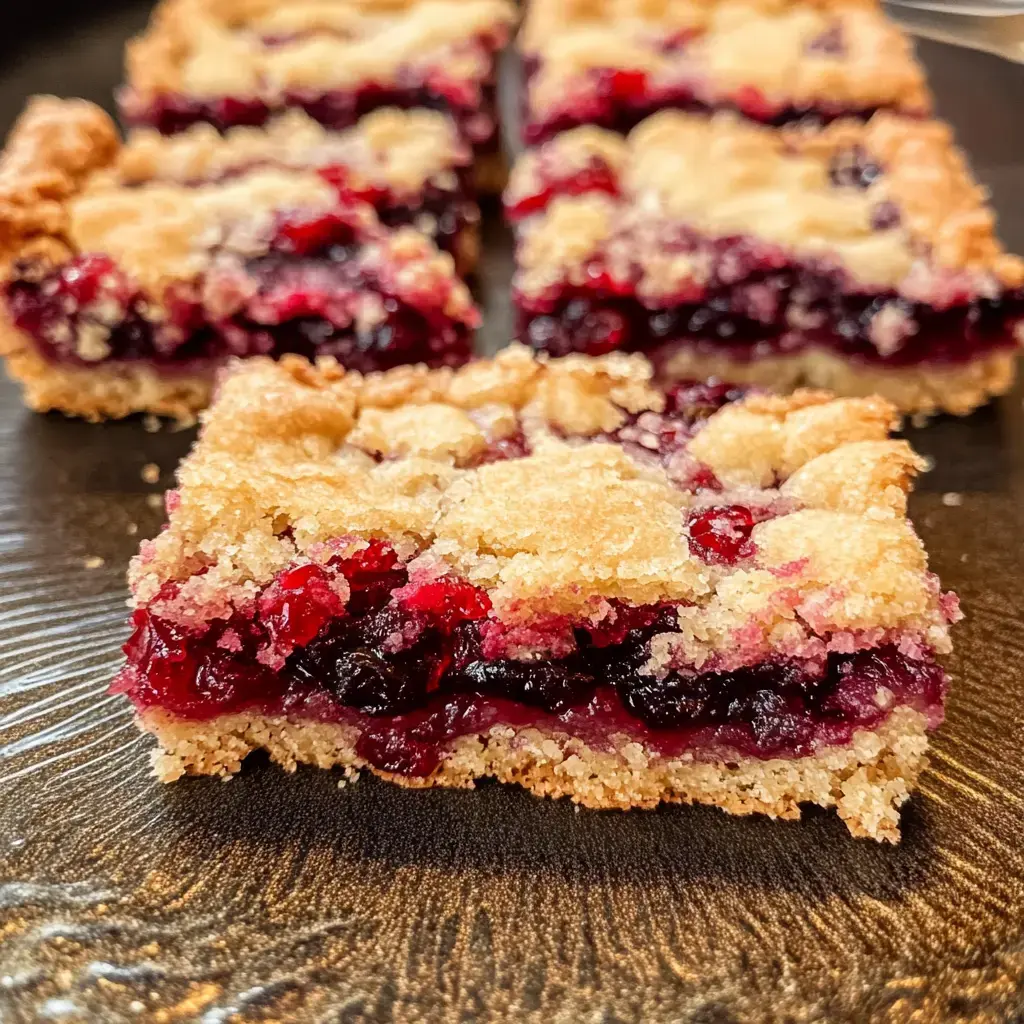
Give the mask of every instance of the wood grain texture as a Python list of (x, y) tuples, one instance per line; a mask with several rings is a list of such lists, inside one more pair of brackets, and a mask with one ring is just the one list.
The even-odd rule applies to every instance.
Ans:
[[(968, 617), (959, 632), (948, 721), (936, 736), (933, 766), (904, 814), (904, 841), (897, 849), (852, 840), (835, 816), (810, 810), (801, 824), (727, 818), (715, 810), (678, 808), (631, 814), (582, 812), (493, 785), (474, 792), (404, 791), (367, 778), (339, 789), (336, 774), (303, 770), (291, 776), (256, 762), (228, 785), (204, 778), (161, 789), (148, 778), (147, 739), (136, 735), (124, 702), (104, 696), (125, 632), (123, 572), (130, 554), (162, 521), (141, 467), (157, 462), (165, 485), (191, 434), (146, 432), (139, 421), (95, 427), (22, 412), (12, 386), (0, 387), (0, 1020), (126, 1021), (495, 1022), (722, 1024), (735, 1021), (1009, 1021), (1024, 1014), (1024, 628), (1024, 416), (1020, 392), (963, 422), (941, 421), (912, 439), (939, 464), (921, 483), (911, 508), (944, 583), (960, 591)], [(944, 112), (956, 121), (980, 176), (993, 187), (1010, 245), (1024, 248), (1024, 143), (1019, 120), (1024, 71), (978, 54), (924, 47)], [(100, 100), (117, 78), (116, 50), (141, 13), (103, 14), (77, 33), (65, 28), (0, 72), (0, 116), (9, 119), (28, 90), (78, 91)], [(490, 349), (507, 333), (509, 252), (503, 228), (490, 220), (483, 283)]]

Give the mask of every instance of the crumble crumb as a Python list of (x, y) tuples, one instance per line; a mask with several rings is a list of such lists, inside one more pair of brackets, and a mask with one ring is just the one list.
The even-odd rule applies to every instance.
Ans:
[(126, 526), (126, 531), (127, 535), (132, 536), (136, 535), (138, 532), (138, 524), (134, 522), (129, 522)]
[(160, 475), (160, 469), (158, 465), (154, 463), (148, 463), (142, 467), (141, 473), (141, 477), (143, 481), (149, 484), (155, 484), (159, 481)]
[(146, 414), (143, 419), (143, 427), (146, 432), (151, 433), (159, 432), (161, 428), (161, 420), (153, 414)]
[(162, 509), (164, 504), (162, 495), (158, 493), (151, 493), (146, 497), (147, 504), (151, 509), (158, 510)]
[(83, 564), (84, 568), (91, 570), (99, 568), (105, 565), (105, 559), (99, 556), (90, 556), (84, 559)]
[(957, 507), (963, 504), (964, 498), (962, 494), (957, 492), (947, 492), (942, 495), (942, 504), (948, 507)]

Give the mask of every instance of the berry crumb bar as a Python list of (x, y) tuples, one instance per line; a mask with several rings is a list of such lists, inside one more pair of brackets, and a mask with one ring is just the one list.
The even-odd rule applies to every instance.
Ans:
[(732, 812), (795, 818), (803, 801), (836, 808), (853, 834), (896, 841), (899, 811), (924, 763), (927, 730), (941, 722), (946, 679), (935, 657), (950, 650), (948, 626), (959, 617), (955, 596), (942, 593), (905, 513), (905, 491), (921, 461), (904, 441), (888, 439), (895, 411), (880, 398), (836, 399), (817, 391), (773, 398), (700, 383), (658, 391), (643, 358), (621, 354), (548, 360), (518, 346), (458, 370), (404, 367), (364, 377), (295, 357), (239, 363), (226, 380), (168, 500), (169, 525), (135, 558), (130, 573), (134, 609), (125, 667), (112, 689), (128, 696), (160, 747), (154, 762), (159, 778), (236, 772), (249, 751), (263, 749), (290, 771), (299, 762), (371, 771), (405, 786), (470, 786), (485, 775), (598, 808), (652, 807), (662, 801), (711, 803)]
[(881, 394), (907, 413), (967, 412), (1011, 387), (1024, 304), (1024, 261), (1001, 250), (983, 190), (974, 183), (944, 123), (880, 113), (865, 123), (842, 119), (814, 132), (756, 126), (727, 111), (708, 116), (665, 110), (640, 123), (626, 138), (588, 125), (565, 133), (519, 160), (505, 197), (508, 216), (519, 223), (514, 297), (523, 341), (554, 354), (639, 350), (651, 356), (667, 379), (714, 375), (783, 390), (807, 384), (849, 395)]
[[(372, 131), (361, 124), (342, 136), (328, 137), (291, 118), (255, 141), (245, 133), (214, 139), (200, 130), (166, 141), (144, 136), (122, 148), (108, 115), (90, 103), (43, 98), (33, 101), (14, 129), (0, 161), (0, 269), (2, 273), (0, 348), (10, 374), (23, 383), (28, 405), (96, 419), (146, 412), (188, 419), (207, 403), (215, 370), (231, 356), (292, 353), (334, 356), (352, 369), (377, 370), (412, 361), (448, 366), (468, 359), (478, 315), (449, 255), (412, 227), (383, 228), (367, 199), (373, 199), (387, 220), (452, 224), (448, 239), (459, 251), (457, 173), (443, 168), (436, 179), (451, 186), (446, 210), (440, 188), (431, 189), (429, 159), (411, 177), (403, 161), (423, 158), (415, 145), (386, 144), (387, 159), (372, 159), (377, 130), (389, 136), (388, 119), (431, 120), (430, 112), (379, 111)], [(298, 158), (300, 136), (325, 156), (302, 166), (274, 156), (278, 142)], [(465, 223), (462, 240), (469, 243), (474, 225)]]
[(285, 109), (299, 108), (329, 129), (348, 129), (363, 115), (382, 106), (435, 108), (449, 112), (480, 158), (476, 172), (481, 189), (499, 190), (505, 170), (499, 147), (495, 101), (495, 60), (516, 19), (516, 7), (507, 0), (397, 0), (383, 3), (350, 0), (162, 0), (146, 32), (127, 47), (127, 82), (119, 97), (123, 118), (133, 125), (149, 125), (166, 134), (202, 121), (222, 130), (239, 125), (259, 126)]
[(754, 121), (777, 124), (799, 121), (819, 123), (842, 117), (867, 117), (882, 108), (919, 116), (928, 112), (931, 102), (924, 75), (908, 40), (874, 2), (831, 2), (812, 0), (531, 0), (518, 43), (526, 68), (524, 139), (532, 145), (574, 126), (592, 124), (624, 132), (649, 115), (664, 108), (695, 110), (735, 109)]

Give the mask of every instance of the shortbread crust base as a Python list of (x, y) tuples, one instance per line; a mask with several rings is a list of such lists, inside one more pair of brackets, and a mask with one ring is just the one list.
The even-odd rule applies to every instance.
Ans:
[(654, 358), (665, 379), (703, 379), (714, 376), (736, 383), (763, 386), (777, 392), (789, 392), (801, 387), (821, 388), (846, 397), (880, 396), (893, 403), (902, 414), (930, 416), (942, 413), (965, 415), (1010, 390), (1015, 380), (1017, 355), (1015, 350), (998, 350), (961, 364), (936, 364), (918, 367), (888, 367), (857, 363), (824, 350), (808, 349), (792, 354), (750, 359), (735, 359), (726, 354), (711, 354), (684, 346)]
[(365, 769), (403, 786), (472, 788), (477, 779), (490, 776), (507, 783), (517, 783), (538, 796), (567, 797), (586, 807), (600, 809), (652, 808), (661, 802), (713, 804), (732, 814), (764, 813), (774, 818), (798, 819), (803, 801), (837, 809), (853, 836), (898, 842), (899, 809), (926, 763), (926, 717), (906, 706), (896, 709), (876, 731), (858, 730), (848, 746), (826, 748), (812, 756), (792, 760), (739, 757), (729, 761), (703, 762), (686, 757), (668, 758), (650, 752), (626, 736), (612, 736), (613, 750), (595, 750), (580, 740), (544, 728), (495, 726), (486, 734), (455, 739), (440, 767), (427, 778), (411, 777), (379, 771), (355, 753), (359, 727), (245, 713), (231, 714), (200, 722), (179, 718), (159, 709), (146, 710), (138, 718), (139, 727), (154, 734), (161, 748), (152, 757), (156, 776), (167, 783), (187, 774), (228, 776), (238, 771), (248, 753), (260, 749), (290, 772), (301, 762), (325, 768)]
[(198, 412), (208, 405), (212, 396), (215, 371), (184, 373), (160, 372), (147, 365), (122, 362), (83, 367), (49, 361), (41, 355), (30, 338), (8, 322), (0, 321), (0, 355), (4, 355), (7, 375), (22, 384), (24, 403), (37, 412), (57, 411), (94, 422), (145, 413), (172, 418), (184, 424), (194, 423)]

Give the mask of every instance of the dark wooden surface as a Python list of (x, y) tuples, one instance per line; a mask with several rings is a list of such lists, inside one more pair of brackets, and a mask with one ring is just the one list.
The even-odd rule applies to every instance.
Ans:
[[(291, 776), (257, 763), (229, 784), (200, 779), (161, 789), (147, 776), (148, 741), (135, 733), (127, 707), (104, 694), (124, 633), (124, 568), (138, 541), (160, 525), (140, 469), (156, 461), (166, 486), (191, 434), (145, 432), (139, 421), (98, 427), (25, 413), (7, 384), (0, 386), (0, 1020), (405, 1022), (410, 1021), (674, 1022), (1020, 1020), (1024, 1014), (1024, 756), (1021, 743), (1024, 442), (1020, 392), (965, 421), (942, 420), (913, 438), (938, 463), (914, 496), (913, 513), (945, 583), (960, 591), (968, 617), (959, 631), (948, 720), (936, 737), (933, 767), (904, 815), (905, 839), (897, 849), (851, 839), (834, 815), (810, 811), (801, 824), (727, 818), (715, 810), (679, 808), (633, 814), (589, 813), (488, 784), (473, 792), (407, 792), (369, 778), (339, 790), (336, 775), (308, 770)], [(939, 100), (996, 199), (1007, 243), (1024, 247), (1023, 69), (982, 55), (923, 45)], [(1, 45), (0, 125), (9, 124), (27, 92), (45, 90), (105, 99), (116, 80), (122, 38), (144, 20), (141, 8), (74, 16), (70, 2)], [(508, 247), (502, 228), (491, 223), (484, 279), (490, 348), (507, 334)]]

